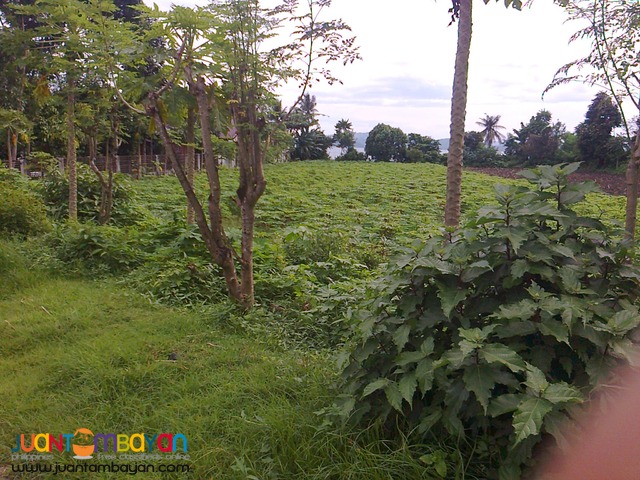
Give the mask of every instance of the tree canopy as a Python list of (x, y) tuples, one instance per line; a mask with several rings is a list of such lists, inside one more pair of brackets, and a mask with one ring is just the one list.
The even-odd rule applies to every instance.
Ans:
[(394, 161), (399, 162), (404, 160), (406, 153), (406, 136), (400, 128), (395, 128), (385, 124), (381, 123), (375, 126), (371, 131), (368, 136), (365, 143), (365, 154), (374, 160), (379, 161)]

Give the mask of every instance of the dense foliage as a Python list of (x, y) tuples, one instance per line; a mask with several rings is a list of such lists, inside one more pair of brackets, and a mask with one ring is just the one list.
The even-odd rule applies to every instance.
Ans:
[(556, 156), (562, 144), (562, 137), (566, 130), (565, 125), (560, 122), (553, 123), (551, 113), (546, 110), (540, 110), (536, 115), (532, 116), (527, 124), (521, 123), (520, 128), (513, 130), (513, 134), (509, 134), (505, 144), (505, 152), (515, 164), (526, 166), (530, 166), (542, 164), (552, 164), (557, 162)]
[(496, 186), (497, 206), (483, 207), (476, 218), (459, 231), (420, 242), (390, 263), (386, 276), (379, 280), (357, 325), (356, 342), (343, 360), (342, 393), (336, 405), (340, 414), (355, 420), (364, 417), (384, 423), (457, 438), (468, 437), (473, 447), (466, 454), (482, 460), (485, 478), (519, 478), (521, 467), (531, 464), (532, 449), (546, 433), (555, 434), (570, 405), (582, 402), (610, 368), (628, 359), (634, 349), (628, 334), (640, 324), (637, 300), (640, 293), (640, 270), (629, 262), (628, 246), (600, 221), (579, 215), (574, 208), (594, 188), (588, 184), (567, 184), (567, 177), (578, 165), (544, 166), (525, 173), (533, 186)]
[(607, 167), (616, 167), (627, 159), (627, 155), (622, 145), (612, 134), (614, 128), (621, 126), (622, 118), (618, 108), (606, 93), (600, 92), (594, 98), (585, 115), (585, 120), (576, 127), (577, 143), (581, 158), (588, 166), (600, 169)]
[(10, 236), (15, 235), (23, 237), (43, 233), (51, 227), (46, 215), (46, 209), (40, 198), (30, 190), (24, 178), (15, 171), (0, 168), (0, 236)]
[(379, 161), (402, 161), (406, 155), (406, 146), (407, 138), (403, 131), (399, 128), (392, 127), (386, 124), (380, 123), (373, 128), (369, 133), (365, 145), (365, 154), (374, 160)]
[[(97, 177), (86, 164), (78, 164), (77, 169), (78, 207), (78, 217), (80, 221), (97, 221), (100, 211), (101, 186)], [(52, 216), (59, 220), (65, 218), (68, 213), (68, 176), (55, 167), (47, 171), (40, 186), (41, 195)], [(130, 225), (139, 219), (140, 212), (135, 209), (133, 201), (132, 181), (126, 176), (121, 174), (115, 174), (113, 185), (113, 202), (112, 223), (119, 225)]]

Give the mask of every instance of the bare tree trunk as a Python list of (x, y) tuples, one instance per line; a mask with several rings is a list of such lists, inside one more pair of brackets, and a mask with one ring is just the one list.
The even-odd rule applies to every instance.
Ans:
[(12, 156), (12, 133), (10, 128), (8, 128), (7, 131), (7, 146), (8, 162), (7, 164), (9, 169), (12, 169), (14, 164)]
[(13, 168), (16, 165), (17, 161), (17, 134), (16, 132), (12, 132), (11, 137), (11, 153), (10, 157), (11, 167), (9, 168)]
[(214, 156), (209, 127), (208, 102), (204, 81), (200, 78), (195, 89), (198, 103), (207, 174), (209, 182), (210, 192), (208, 206), (210, 226), (202, 206), (199, 202), (191, 184), (177, 158), (175, 150), (157, 107), (157, 101), (153, 94), (149, 96), (150, 104), (146, 111), (154, 118), (167, 155), (171, 161), (177, 177), (194, 211), (195, 221), (213, 261), (222, 268), (228, 292), (231, 297), (246, 307), (242, 295), (235, 267), (234, 257), (235, 253), (224, 231), (222, 223), (222, 214), (220, 206), (220, 183)]
[[(195, 109), (193, 106), (189, 106), (188, 110), (187, 121), (186, 139), (187, 145), (187, 150), (185, 162), (185, 167), (187, 179), (192, 186), (194, 186), (195, 172), (195, 121), (196, 123)], [(194, 211), (189, 201), (187, 203), (187, 224), (191, 225), (195, 223)]]
[(635, 232), (637, 212), (638, 194), (638, 185), (640, 161), (640, 132), (637, 133), (634, 145), (626, 172), (626, 185), (627, 185), (626, 200), (625, 237), (633, 241), (635, 237)]
[(77, 221), (77, 181), (75, 131), (75, 84), (73, 78), (69, 75), (68, 81), (67, 104), (67, 167), (69, 187), (69, 219), (73, 221)]
[(458, 227), (460, 220), (460, 212), (462, 173), (464, 141), (467, 94), (467, 85), (470, 48), (472, 32), (472, 0), (460, 0), (460, 14), (458, 20), (458, 36), (453, 87), (450, 132), (450, 142), (447, 163), (447, 182), (445, 216), (445, 226)]
[(261, 133), (255, 126), (260, 124), (254, 98), (249, 93), (247, 98), (242, 100), (240, 105), (232, 103), (232, 111), (237, 130), (238, 146), (238, 153), (237, 157), (240, 171), (240, 180), (237, 192), (242, 218), (242, 250), (241, 254), (242, 292), (243, 302), (247, 305), (254, 305), (253, 258), (253, 244), (255, 217), (255, 206), (266, 187), (263, 166), (266, 147), (262, 145)]
[(137, 169), (136, 173), (135, 178), (140, 179), (142, 178), (143, 158), (143, 144), (142, 142), (138, 142), (137, 157)]

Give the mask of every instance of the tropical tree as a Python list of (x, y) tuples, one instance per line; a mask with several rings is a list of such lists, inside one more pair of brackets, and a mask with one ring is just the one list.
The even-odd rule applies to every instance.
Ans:
[(546, 110), (541, 110), (531, 117), (527, 124), (521, 123), (520, 129), (514, 129), (505, 142), (505, 154), (509, 156), (515, 164), (526, 166), (530, 166), (542, 164), (552, 164), (557, 162), (557, 155), (562, 143), (563, 136), (567, 132), (564, 124), (560, 122), (552, 123), (552, 114)]
[(326, 136), (323, 131), (319, 128), (319, 122), (317, 118), (317, 104), (316, 97), (307, 93), (303, 95), (297, 106), (293, 108), (290, 115), (285, 115), (287, 125), (294, 138), (294, 146), (290, 156), (294, 160), (315, 160), (329, 157), (327, 151), (333, 142), (332, 138)]
[(406, 160), (404, 161), (414, 163), (428, 162), (433, 163), (443, 163), (443, 157), (440, 151), (440, 142), (428, 136), (414, 133), (407, 134)]
[(486, 116), (475, 123), (483, 128), (480, 133), (483, 135), (485, 145), (488, 147), (492, 147), (494, 142), (502, 143), (505, 139), (505, 136), (500, 131), (506, 128), (500, 125), (499, 126), (500, 115), (484, 115)]
[(581, 160), (587, 164), (600, 169), (606, 166), (612, 156), (611, 151), (615, 141), (612, 136), (612, 132), (615, 127), (621, 126), (622, 121), (622, 117), (618, 108), (613, 102), (610, 96), (604, 92), (599, 92), (594, 98), (586, 113), (585, 120), (576, 127), (577, 143)]
[(377, 161), (404, 161), (406, 153), (406, 146), (407, 138), (403, 131), (399, 128), (395, 128), (385, 124), (380, 123), (373, 128), (366, 139), (365, 146), (365, 155)]
[(464, 153), (465, 165), (477, 167), (498, 166), (503, 165), (502, 160), (496, 149), (485, 144), (485, 136), (480, 132), (475, 131), (465, 132)]
[(625, 101), (634, 106), (636, 112), (640, 112), (640, 58), (637, 53), (640, 49), (640, 3), (626, 0), (555, 0), (565, 8), (570, 18), (585, 25), (572, 36), (571, 41), (587, 39), (591, 41), (591, 50), (584, 56), (561, 67), (545, 91), (572, 81), (580, 81), (606, 89), (611, 95), (620, 112), (629, 143), (632, 147), (626, 173), (626, 182), (627, 186), (625, 230), (628, 238), (633, 239), (635, 234), (637, 210), (638, 188), (638, 178), (640, 170), (640, 132), (632, 132), (632, 124), (623, 109)]
[(17, 110), (7, 109), (0, 108), (0, 130), (6, 130), (8, 168), (14, 168), (17, 160), (18, 142), (19, 137), (28, 142), (28, 140), (34, 124), (21, 112)]
[[(155, 23), (148, 33), (150, 39), (162, 37), (165, 43), (161, 52), (155, 49), (154, 54), (164, 56), (165, 64), (142, 99), (142, 106), (134, 100), (129, 101), (119, 89), (115, 90), (130, 107), (152, 118), (177, 177), (194, 212), (195, 221), (212, 260), (221, 268), (230, 296), (247, 309), (254, 304), (253, 257), (253, 239), (256, 204), (267, 186), (263, 167), (273, 136), (282, 133), (274, 119), (275, 87), (290, 78), (301, 82), (301, 95), (284, 117), (284, 121), (304, 98), (308, 84), (317, 78), (318, 70), (314, 65), (318, 60), (352, 62), (359, 57), (352, 39), (344, 38), (343, 33), (351, 29), (341, 21), (321, 21), (318, 14), (331, 3), (326, 0), (306, 0), (307, 13), (297, 14), (297, 1), (286, 2), (284, 7), (269, 11), (262, 9), (256, 0), (228, 0), (215, 2), (207, 8), (192, 9), (175, 6), (168, 15), (154, 8)], [(209, 189), (207, 205), (201, 204), (183, 167), (178, 160), (167, 122), (165, 98), (180, 82), (185, 82), (196, 101)], [(242, 229), (239, 253), (224, 229), (221, 202), (221, 191), (217, 154), (220, 143), (234, 144), (239, 172), (239, 183), (234, 200), (240, 211)], [(265, 41), (272, 38), (279, 25), (286, 19), (293, 20), (295, 41), (271, 50), (265, 48)], [(131, 91), (132, 95), (149, 85), (149, 78), (137, 72), (136, 88)], [(211, 99), (216, 96), (223, 96), (226, 110), (222, 116)], [(216, 116), (229, 120), (225, 129), (211, 130)], [(132, 80), (128, 72), (120, 70), (113, 75), (125, 85)], [(319, 72), (329, 79), (333, 78), (324, 67)]]
[(342, 119), (335, 124), (335, 132), (333, 138), (333, 143), (341, 149), (341, 155), (343, 155), (349, 150), (355, 148), (355, 134), (353, 130), (352, 123), (348, 120)]
[[(472, 0), (452, 0), (452, 6), (450, 10), (452, 23), (458, 20), (458, 35), (452, 95), (449, 150), (447, 160), (447, 180), (445, 214), (444, 220), (446, 226), (454, 227), (458, 226), (460, 218), (461, 188), (467, 95), (467, 84), (469, 65), (469, 59), (472, 31)], [(505, 6), (520, 9), (522, 5), (521, 0), (504, 0)], [(486, 5), (490, 0), (483, 0)]]

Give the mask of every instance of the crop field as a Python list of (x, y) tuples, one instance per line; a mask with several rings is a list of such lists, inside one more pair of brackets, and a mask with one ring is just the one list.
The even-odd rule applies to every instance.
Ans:
[[(191, 474), (140, 475), (144, 478), (243, 479), (414, 479), (447, 478), (473, 478), (473, 466), (459, 455), (455, 444), (443, 439), (389, 441), (376, 429), (363, 431), (329, 425), (321, 413), (331, 404), (336, 376), (335, 357), (347, 338), (368, 283), (380, 275), (391, 255), (418, 238), (423, 240), (442, 227), (446, 168), (427, 164), (303, 162), (267, 166), (267, 192), (257, 205), (256, 308), (247, 314), (227, 300), (217, 267), (211, 266), (196, 230), (184, 224), (185, 199), (174, 176), (148, 178), (131, 183), (135, 220), (124, 226), (58, 225), (46, 234), (26, 240), (0, 240), (0, 436), (0, 478), (53, 478), (52, 474), (12, 474), (9, 465), (17, 434), (35, 432), (69, 432), (81, 426), (111, 432), (182, 432), (189, 440)], [(514, 182), (476, 173), (466, 173), (463, 188), (463, 218), (470, 218), (480, 207), (492, 203), (494, 184)], [(624, 198), (592, 193), (582, 210), (613, 224), (622, 221)], [(238, 239), (238, 213), (232, 199), (236, 171), (223, 169), (225, 224), (233, 239)], [(199, 174), (196, 185), (204, 199), (205, 176)], [(87, 478), (75, 473), (64, 478)], [(104, 475), (91, 478), (127, 478)]]

